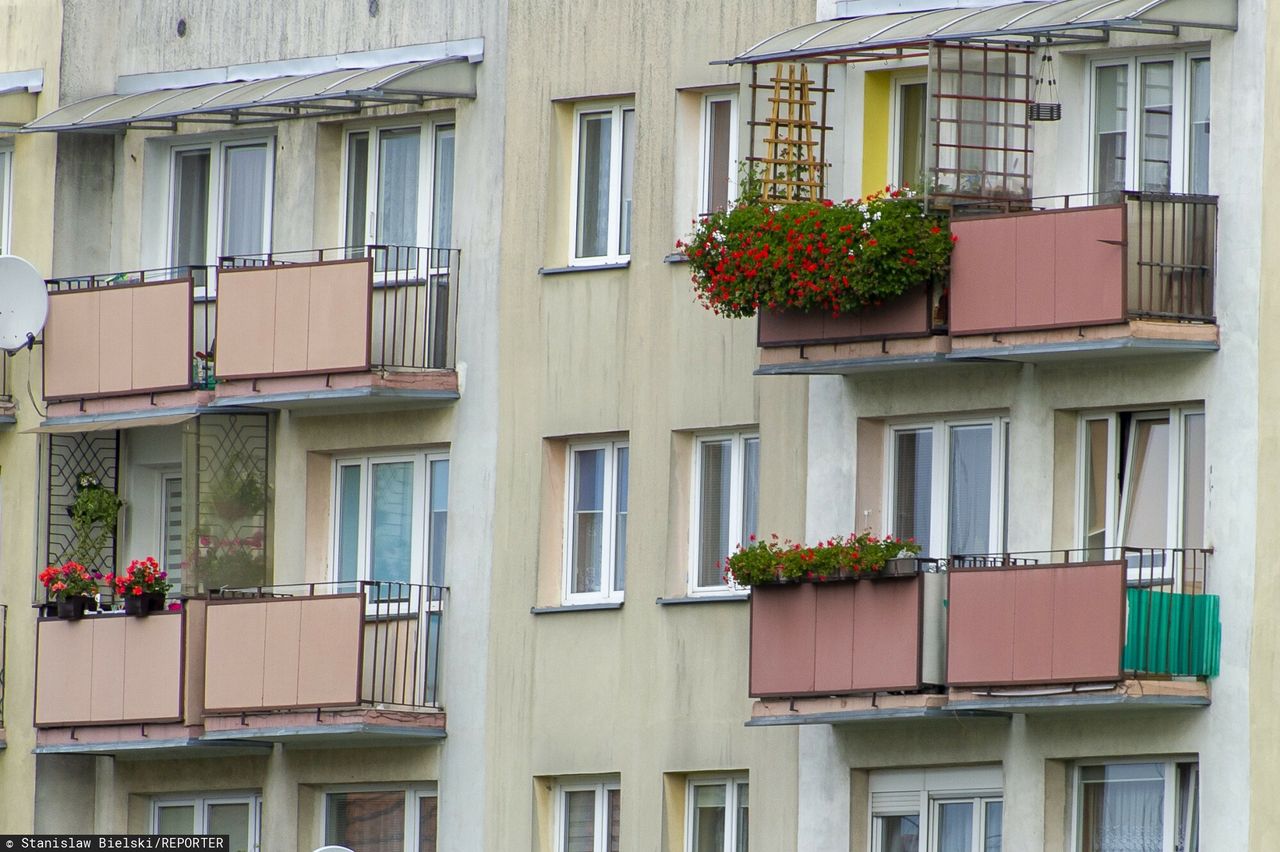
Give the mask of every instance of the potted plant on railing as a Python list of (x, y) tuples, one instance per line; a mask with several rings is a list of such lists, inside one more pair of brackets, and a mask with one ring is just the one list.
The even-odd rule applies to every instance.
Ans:
[(913, 541), (890, 537), (880, 538), (865, 532), (842, 537), (836, 536), (812, 546), (781, 539), (775, 534), (766, 539), (757, 539), (754, 535), (746, 546), (741, 546), (723, 561), (725, 580), (741, 587), (804, 581), (823, 582), (830, 580), (914, 576), (918, 570), (917, 556), (922, 548)]
[(39, 575), (39, 579), (56, 605), (56, 613), (59, 618), (74, 620), (83, 617), (85, 610), (98, 592), (98, 580), (102, 575), (98, 572), (91, 571), (83, 565), (74, 561), (69, 561), (60, 566), (49, 566)]
[(155, 558), (149, 556), (141, 560), (133, 560), (123, 574), (107, 574), (106, 581), (113, 586), (117, 595), (123, 599), (126, 615), (144, 616), (163, 609), (166, 596), (172, 585), (167, 581), (167, 572), (162, 570)]
[(753, 317), (759, 310), (804, 312), (834, 316), (855, 314), (890, 301), (916, 288), (940, 279), (947, 267), (955, 237), (949, 233), (947, 218), (931, 214), (909, 188), (889, 188), (861, 199), (836, 202), (825, 200), (778, 205), (761, 201), (758, 178), (745, 179), (739, 201), (725, 210), (709, 214), (695, 221), (693, 234), (676, 244), (689, 260), (696, 299), (706, 308), (723, 317)]

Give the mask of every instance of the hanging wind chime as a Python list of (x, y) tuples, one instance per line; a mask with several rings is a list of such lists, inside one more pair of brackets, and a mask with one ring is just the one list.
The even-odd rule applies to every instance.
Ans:
[(1027, 105), (1027, 119), (1032, 122), (1051, 121), (1059, 121), (1062, 116), (1062, 107), (1058, 97), (1057, 86), (1052, 59), (1047, 45), (1042, 49), (1041, 57), (1031, 101)]

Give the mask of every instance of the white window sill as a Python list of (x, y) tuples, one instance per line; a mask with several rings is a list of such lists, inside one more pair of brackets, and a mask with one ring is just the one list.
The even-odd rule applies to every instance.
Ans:
[(616, 610), (621, 609), (624, 601), (606, 602), (574, 604), (566, 604), (557, 606), (531, 607), (530, 613), (536, 615), (543, 615), (572, 612)]
[(738, 592), (726, 593), (706, 593), (677, 597), (657, 598), (655, 603), (661, 606), (739, 602), (749, 601), (750, 597), (749, 589)]
[(540, 267), (537, 274), (544, 276), (549, 276), (592, 271), (627, 269), (630, 265), (630, 259), (614, 261), (604, 261), (557, 267)]

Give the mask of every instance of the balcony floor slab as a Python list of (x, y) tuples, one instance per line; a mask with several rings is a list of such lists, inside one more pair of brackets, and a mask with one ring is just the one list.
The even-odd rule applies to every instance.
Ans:
[(793, 700), (757, 700), (753, 707), (751, 719), (746, 722), (746, 727), (762, 727), (817, 724), (836, 725), (918, 719), (953, 719), (963, 717), (982, 717), (1005, 720), (1010, 714), (991, 709), (957, 710), (949, 706), (945, 695), (934, 693), (920, 693), (901, 695), (867, 695), (842, 697), (800, 698)]
[(37, 729), (35, 754), (109, 755), (122, 759), (156, 759), (229, 756), (268, 753), (271, 744), (228, 738), (215, 742), (202, 740), (202, 727), (177, 724), (140, 725), (139, 724)]
[(287, 746), (311, 748), (359, 747), (427, 745), (443, 740), (446, 735), (444, 711), (415, 712), (367, 709), (267, 712), (207, 717), (202, 741), (209, 742), (244, 740), (265, 743), (281, 743)]
[(1033, 363), (1113, 357), (1212, 352), (1219, 350), (1218, 326), (1211, 323), (1186, 323), (1143, 320), (1133, 320), (1117, 324), (953, 337), (946, 361), (1002, 360)]
[(1068, 713), (1107, 710), (1155, 710), (1204, 708), (1211, 704), (1209, 685), (1202, 681), (1163, 681), (1130, 679), (1112, 686), (1084, 691), (1057, 690), (1049, 688), (1042, 690), (996, 690), (986, 693), (969, 690), (952, 690), (947, 703), (948, 708), (960, 710), (989, 710), (1008, 713), (1031, 714)]
[(336, 414), (377, 410), (385, 411), (437, 407), (451, 404), (460, 398), (458, 375), (454, 370), (365, 372), (321, 375), (228, 380), (218, 385), (213, 407), (248, 406), (285, 410), (300, 414)]

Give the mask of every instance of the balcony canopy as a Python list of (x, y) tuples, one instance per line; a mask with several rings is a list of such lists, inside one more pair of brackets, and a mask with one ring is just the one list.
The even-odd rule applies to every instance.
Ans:
[(962, 42), (1067, 43), (1105, 41), (1111, 32), (1134, 32), (1176, 36), (1182, 26), (1235, 30), (1237, 25), (1236, 0), (1038, 0), (970, 8), (952, 8), (929, 11), (888, 13), (813, 22), (773, 35), (731, 60), (729, 64), (803, 60), (883, 58), (905, 48), (926, 46), (936, 42)]
[(420, 104), (428, 98), (474, 98), (476, 90), (474, 58), (460, 55), (417, 61), (407, 61), (373, 67), (352, 68), (251, 79), (231, 80), (184, 87), (156, 87), (143, 91), (99, 96), (61, 107), (23, 126), (23, 132), (113, 132), (128, 129), (172, 129), (178, 121), (239, 125), (260, 124), (295, 118), (351, 113), (365, 108), (395, 104)]

